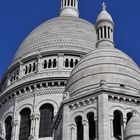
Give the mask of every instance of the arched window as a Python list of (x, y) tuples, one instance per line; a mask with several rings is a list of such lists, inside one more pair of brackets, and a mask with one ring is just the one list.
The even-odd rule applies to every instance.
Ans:
[(58, 86), (58, 82), (54, 82), (54, 86)]
[(71, 0), (71, 6), (73, 6), (73, 0)]
[(16, 76), (16, 80), (18, 80), (19, 76), (19, 71), (17, 71)]
[(60, 86), (65, 86), (65, 82), (60, 82)]
[(16, 75), (17, 74), (13, 73), (13, 78), (15, 82), (16, 79)]
[(132, 116), (132, 112), (128, 112), (130, 113), (127, 113), (127, 123), (128, 123)]
[(102, 27), (100, 28), (101, 34), (101, 38), (103, 38), (103, 28)]
[(74, 63), (72, 58), (70, 61), (70, 68), (73, 68), (74, 67)]
[(97, 39), (99, 40), (100, 39), (99, 32), (99, 27), (97, 30)]
[(12, 127), (11, 122), (12, 124), (12, 117), (10, 116), (8, 116), (5, 121), (5, 135), (6, 133), (5, 138), (7, 140), (11, 140)]
[(30, 117), (31, 112), (30, 109), (27, 108), (23, 109), (20, 113), (21, 118), (20, 121), (20, 127), (19, 136), (19, 140), (28, 140), (28, 139), (30, 135), (31, 122)]
[(82, 118), (83, 117), (79, 116), (78, 117), (77, 116), (75, 120), (77, 127), (77, 140), (83, 140), (83, 129)]
[(89, 140), (94, 140), (95, 138), (95, 132), (96, 134), (95, 129), (96, 131), (94, 117), (94, 113), (91, 112), (87, 114), (87, 117), (89, 125)]
[(67, 58), (65, 61), (65, 67), (69, 67), (69, 60)]
[(108, 27), (108, 37), (110, 40), (110, 27)]
[(48, 82), (48, 86), (52, 86), (52, 82)]
[(52, 63), (51, 59), (49, 59), (48, 66), (48, 68), (51, 68), (52, 67)]
[(104, 38), (107, 38), (107, 35), (106, 26), (104, 26)]
[(65, 6), (67, 6), (67, 1), (65, 0)]
[(114, 115), (113, 126), (114, 136), (117, 140), (121, 140), (122, 139), (123, 125), (123, 116), (121, 111), (117, 110), (115, 112), (114, 110)]
[(53, 68), (57, 67), (56, 66), (56, 59), (53, 59)]
[(53, 122), (54, 110), (53, 106), (50, 104), (43, 104), (45, 105), (41, 106), (40, 111), (40, 121), (39, 134), (39, 138), (46, 137), (52, 137), (52, 133), (53, 125), (52, 127)]
[(44, 60), (44, 69), (48, 68), (47, 67), (47, 60)]
[(70, 6), (70, 0), (68, 0), (68, 6)]
[(78, 63), (78, 59), (76, 59), (75, 62), (75, 67)]
[(32, 69), (32, 65), (30, 63), (29, 65), (29, 73), (31, 73)]
[(28, 71), (28, 67), (26, 65), (25, 69), (25, 73), (26, 75)]
[(36, 65), (34, 61), (33, 66), (33, 73), (36, 69)]

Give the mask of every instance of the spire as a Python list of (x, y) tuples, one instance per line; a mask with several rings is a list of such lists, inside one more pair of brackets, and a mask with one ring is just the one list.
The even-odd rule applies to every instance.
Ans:
[(105, 3), (103, 2), (102, 6), (102, 10), (100, 14), (98, 16), (96, 22), (96, 26), (97, 38), (97, 42), (96, 47), (114, 47), (114, 42), (113, 38), (114, 30), (114, 24), (113, 20), (111, 16), (107, 11), (107, 9), (106, 11), (107, 7)]
[(79, 16), (78, 7), (78, 0), (61, 0), (61, 7), (60, 12), (60, 16), (67, 16), (78, 17)]

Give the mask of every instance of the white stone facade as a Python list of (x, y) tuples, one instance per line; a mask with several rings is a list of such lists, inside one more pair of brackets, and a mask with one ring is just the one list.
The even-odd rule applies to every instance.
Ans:
[[(9, 67), (2, 79), (0, 87), (0, 138), (4, 140), (138, 140), (140, 131), (135, 131), (138, 133), (129, 133), (134, 126), (135, 120), (139, 123), (140, 117), (133, 114), (134, 110), (140, 113), (140, 72), (139, 68), (132, 59), (118, 49), (115, 49), (113, 37), (114, 29), (114, 23), (112, 17), (106, 10), (105, 4), (103, 4), (103, 9), (97, 18), (96, 24), (95, 26), (87, 21), (79, 18), (78, 5), (78, 0), (61, 0), (61, 7), (60, 16), (50, 20), (42, 24), (34, 30), (23, 42), (16, 53), (13, 63)], [(140, 129), (139, 125), (136, 127)]]

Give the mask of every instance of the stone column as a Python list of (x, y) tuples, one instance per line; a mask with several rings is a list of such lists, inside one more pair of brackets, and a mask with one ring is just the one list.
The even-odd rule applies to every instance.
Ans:
[(1, 121), (0, 123), (0, 138), (4, 139), (4, 132)]
[(121, 140), (124, 140), (124, 122), (126, 125), (126, 122), (124, 121), (124, 117), (121, 123), (121, 134), (122, 136)]
[(77, 138), (77, 129), (76, 124), (72, 124), (70, 127), (71, 133), (71, 140), (76, 140)]
[(71, 0), (69, 0), (69, 7), (71, 4)]
[(112, 115), (110, 118), (110, 134), (112, 139), (114, 137), (113, 126), (113, 119), (114, 119)]
[(42, 67), (42, 60), (41, 62), (42, 57), (39, 53), (38, 57), (38, 61), (36, 66), (37, 70), (36, 71), (37, 73), (41, 71)]
[(98, 136), (98, 123), (97, 116), (94, 117), (95, 125), (95, 140), (97, 140)]
[(83, 133), (84, 140), (89, 140), (89, 127), (88, 120), (84, 120), (82, 121), (84, 134)]
[(102, 35), (104, 39), (105, 37), (105, 35), (104, 26), (100, 27), (102, 28)]
[(99, 41), (101, 38), (101, 28), (99, 28)]
[(18, 63), (20, 64), (19, 75), (19, 79), (23, 77), (24, 73), (23, 75), (24, 71), (23, 66), (23, 62), (21, 61)]
[(17, 140), (18, 136), (17, 133), (19, 126), (19, 121), (17, 120), (13, 120), (12, 123), (12, 133), (11, 140)]
[(17, 115), (17, 96), (15, 96), (14, 101), (13, 114), (13, 119), (11, 123), (13, 124), (11, 124), (12, 126), (12, 133), (11, 140), (18, 140), (19, 139), (19, 135), (20, 123), (20, 118), (18, 113)]
[(31, 120), (31, 131), (30, 140), (36, 140), (38, 136), (38, 125), (37, 125), (39, 121), (40, 115), (38, 114), (33, 114), (30, 116)]
[(58, 70), (60, 70), (60, 72), (63, 68), (63, 64), (64, 64), (63, 60), (64, 54), (63, 53), (59, 53), (58, 56)]
[(123, 118), (123, 120), (124, 130), (126, 128), (127, 118)]
[(5, 86), (9, 86), (11, 84), (10, 77), (11, 76), (10, 73), (8, 73), (7, 78), (7, 85)]
[(66, 6), (68, 6), (68, 0), (66, 0)]
[(108, 26), (106, 26), (106, 38), (110, 38), (108, 36)]

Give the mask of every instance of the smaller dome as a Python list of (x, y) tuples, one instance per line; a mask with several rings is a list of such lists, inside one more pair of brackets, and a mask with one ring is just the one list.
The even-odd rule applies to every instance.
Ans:
[(134, 111), (132, 118), (131, 118), (126, 127), (125, 132), (125, 140), (140, 140), (140, 114), (136, 111)]
[(101, 12), (98, 16), (96, 22), (97, 23), (101, 21), (109, 21), (113, 23), (114, 23), (112, 18), (110, 14), (106, 11), (106, 6), (104, 2), (102, 6), (103, 7)]
[[(70, 78), (68, 79), (66, 87), (66, 91), (69, 92), (70, 96), (76, 96), (83, 95), (90, 91), (94, 92), (93, 91), (99, 88), (100, 82), (103, 80), (105, 80), (107, 84), (110, 89), (122, 90), (124, 89), (126, 90), (126, 94), (135, 94), (139, 95), (140, 86), (139, 88), (140, 82), (140, 73), (139, 68), (132, 59), (118, 49), (108, 47), (99, 47), (101, 48), (97, 48), (82, 58), (78, 64), (74, 69), (71, 74)], [(126, 88), (121, 89), (120, 85), (124, 85), (125, 87)]]

